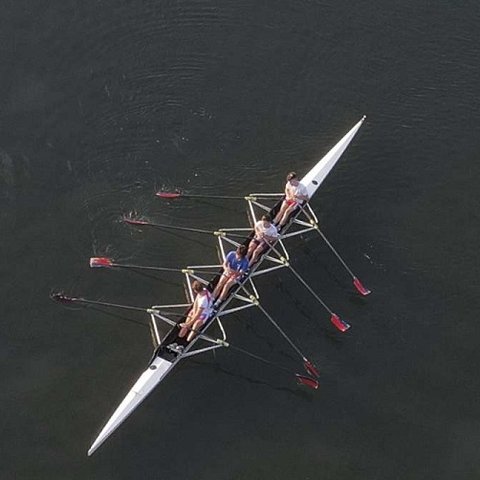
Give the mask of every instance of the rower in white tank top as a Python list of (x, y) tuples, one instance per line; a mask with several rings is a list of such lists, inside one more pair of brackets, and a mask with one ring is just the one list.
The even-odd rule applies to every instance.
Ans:
[(286, 224), (291, 213), (299, 206), (309, 200), (307, 188), (299, 181), (296, 172), (290, 172), (287, 176), (287, 182), (285, 188), (285, 198), (282, 203), (281, 207), (274, 220), (274, 224), (277, 224), (279, 230)]

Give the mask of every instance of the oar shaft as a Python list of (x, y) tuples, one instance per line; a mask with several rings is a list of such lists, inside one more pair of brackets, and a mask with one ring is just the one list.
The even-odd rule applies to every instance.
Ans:
[(71, 301), (79, 303), (94, 305), (116, 308), (134, 311), (139, 311), (149, 313), (149, 309), (141, 307), (118, 304), (107, 302), (98, 301), (90, 300), (78, 297), (76, 298), (72, 298)]
[(80, 297), (69, 297), (65, 295), (61, 294), (52, 294), (51, 298), (62, 303), (80, 303), (86, 305), (94, 305), (133, 311), (137, 311), (150, 314), (154, 312), (161, 315), (170, 316), (184, 317), (185, 315), (180, 313), (170, 312), (165, 312), (154, 309), (134, 306), (119, 304), (108, 302), (99, 301), (91, 300)]
[[(161, 224), (152, 222), (142, 221), (138, 221), (124, 217), (124, 221), (132, 225), (143, 226), (148, 226), (158, 228), (197, 233), (212, 235), (217, 235), (221, 233), (211, 230), (201, 229), (189, 227), (185, 227), (166, 224)], [(246, 238), (242, 235), (229, 233), (225, 235), (233, 237), (242, 238)]]
[[(210, 230), (199, 229), (195, 228), (187, 227), (176, 226), (172, 225), (155, 223), (151, 222), (147, 222), (149, 223), (142, 223), (141, 225), (151, 226), (153, 227), (173, 230), (182, 231), (183, 231), (206, 234), (213, 234), (214, 232)], [(130, 222), (128, 223), (132, 223), (134, 222)]]
[(332, 316), (333, 312), (325, 303), (315, 292), (308, 284), (293, 267), (289, 264), (288, 263), (288, 267), (290, 270), (294, 275), (311, 294), (324, 308), (327, 312), (328, 311)]
[(317, 226), (317, 230), (319, 234), (327, 245), (335, 255), (347, 271), (352, 277), (352, 278), (356, 278), (354, 274), (340, 255), (327, 238), (323, 233), (318, 227), (318, 224)]
[(129, 264), (119, 264), (113, 263), (112, 265), (113, 267), (124, 268), (140, 269), (145, 270), (159, 271), (174, 272), (182, 272), (182, 269), (163, 267), (145, 266)]
[(263, 363), (277, 368), (286, 372), (290, 374), (292, 373), (291, 370), (284, 366), (268, 360), (260, 356), (238, 347), (229, 344), (229, 348), (233, 349), (233, 350), (243, 354), (259, 361)]
[[(319, 296), (315, 292), (308, 284), (300, 275), (290, 264), (286, 259), (285, 264), (290, 270), (294, 275), (302, 284), (312, 295), (324, 308), (328, 312), (332, 315), (334, 313)], [(272, 243), (269, 247), (281, 258), (283, 257), (281, 253), (275, 247)]]
[(356, 278), (352, 270), (348, 266), (338, 252), (324, 234), (320, 229), (318, 223), (314, 217), (302, 206), (300, 206), (301, 209), (310, 221), (317, 231), (327, 245), (347, 271), (354, 279)]
[(109, 266), (119, 268), (127, 268), (143, 270), (158, 271), (172, 272), (185, 273), (189, 271), (202, 274), (217, 274), (217, 272), (211, 271), (206, 271), (194, 269), (185, 268), (185, 269), (165, 267), (147, 266), (128, 264), (121, 264), (113, 263)]
[(289, 337), (278, 324), (269, 314), (263, 307), (260, 303), (257, 303), (257, 306), (268, 319), (277, 330), (285, 339), (290, 345), (299, 355), (304, 361), (307, 361), (306, 357)]
[(209, 199), (228, 199), (243, 200), (246, 198), (243, 196), (231, 196), (211, 195), (191, 194), (181, 194), (180, 197), (184, 198), (188, 198)]
[[(294, 375), (298, 383), (309, 387), (315, 389), (319, 387), (318, 381), (313, 378), (319, 376), (318, 372), (313, 364), (304, 358), (304, 366), (306, 369), (309, 376), (301, 375), (297, 373), (293, 374), (293, 372), (284, 366), (243, 349), (232, 345), (224, 340), (214, 339), (204, 334), (199, 334), (199, 337), (204, 339), (219, 346), (228, 347), (236, 351), (270, 366), (271, 366), (288, 373)], [(194, 353), (197, 353), (209, 350), (216, 347), (210, 347), (208, 348)]]

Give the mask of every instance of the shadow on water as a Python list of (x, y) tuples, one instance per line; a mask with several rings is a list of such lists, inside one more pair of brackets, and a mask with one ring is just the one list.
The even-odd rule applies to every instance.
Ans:
[[(218, 364), (216, 358), (214, 361), (215, 363), (198, 360), (192, 360), (191, 358), (190, 363), (204, 367), (218, 373), (219, 372), (232, 377), (238, 380), (238, 379), (252, 385), (257, 385), (264, 386), (274, 391), (285, 392), (291, 395), (304, 400), (312, 400), (312, 398), (307, 391), (303, 391), (299, 388), (282, 387), (273, 385), (271, 382), (263, 381), (248, 375), (229, 369)], [(292, 379), (295, 375), (292, 369)], [(214, 352), (213, 355), (215, 357)]]
[[(206, 248), (212, 248), (213, 244), (209, 244), (195, 238), (192, 238), (193, 233), (189, 235), (171, 231), (166, 228), (163, 228), (154, 226), (146, 228), (145, 227), (141, 227), (135, 226), (137, 227), (129, 227), (143, 233), (144, 231), (151, 230), (155, 230), (159, 231), (163, 234), (165, 234), (176, 239), (179, 239), (183, 241), (187, 241)], [(212, 238), (214, 237), (212, 233)]]
[[(181, 288), (184, 284), (180, 281), (174, 281), (168, 280), (164, 278), (161, 278), (159, 274), (149, 273), (143, 270), (138, 269), (131, 267), (127, 269), (121, 269), (124, 270), (128, 270), (128, 274), (130, 274), (133, 276), (138, 276), (144, 278), (153, 280), (162, 283), (162, 284)], [(178, 274), (179, 278), (181, 278), (180, 275), (182, 274)]]

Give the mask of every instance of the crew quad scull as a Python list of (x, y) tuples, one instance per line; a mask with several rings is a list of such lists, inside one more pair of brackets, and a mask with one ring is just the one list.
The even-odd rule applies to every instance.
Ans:
[[(334, 326), (344, 333), (350, 326), (328, 307), (291, 265), (283, 240), (315, 230), (325, 241), (351, 276), (355, 287), (360, 294), (367, 295), (371, 292), (364, 287), (320, 230), (318, 220), (309, 203), (305, 203), (292, 213), (286, 225), (280, 230), (278, 240), (271, 245), (249, 271), (230, 291), (227, 297), (206, 321), (201, 331), (188, 343), (183, 339), (178, 338), (179, 326), (195, 299), (191, 284), (195, 279), (205, 285), (209, 291), (213, 290), (221, 275), (218, 271), (219, 265), (201, 265), (178, 269), (117, 264), (109, 258), (95, 257), (90, 259), (90, 267), (129, 267), (182, 272), (185, 276), (190, 302), (185, 304), (155, 305), (150, 308), (133, 307), (89, 300), (79, 297), (69, 297), (61, 293), (54, 293), (51, 298), (62, 303), (97, 304), (143, 311), (149, 313), (154, 351), (151, 361), (107, 422), (87, 452), (89, 456), (115, 431), (149, 394), (176, 366), (183, 359), (202, 353), (224, 347), (232, 347), (257, 359), (271, 363), (259, 357), (229, 344), (221, 319), (225, 315), (255, 306), (262, 312), (301, 358), (308, 376), (295, 374), (297, 382), (313, 388), (318, 388), (318, 373), (315, 367), (292, 341), (259, 302), (259, 295), (253, 281), (255, 277), (283, 268), (289, 268), (295, 276), (327, 311)], [(365, 120), (365, 115), (300, 181), (306, 188), (310, 200), (341, 156)], [(247, 202), (252, 226), (257, 220), (257, 211), (269, 212), (273, 217), (278, 211), (282, 202), (283, 194), (253, 194), (243, 197)], [(222, 257), (225, 258), (225, 248), (248, 243), (254, 234), (251, 228), (226, 228), (213, 232), (197, 229), (183, 229), (205, 233), (212, 233), (217, 236)], [(220, 328), (222, 339), (213, 338), (205, 333), (215, 321)], [(160, 226), (150, 222), (133, 218), (124, 218), (127, 223), (139, 226)], [(180, 193), (157, 192), (160, 198), (179, 198)], [(158, 321), (169, 325), (168, 332), (161, 338)], [(207, 342), (208, 346), (193, 349), (199, 339)], [(261, 202), (275, 200), (273, 208)], [(183, 228), (164, 225), (169, 228)], [(221, 198), (237, 198), (233, 197), (216, 197)]]

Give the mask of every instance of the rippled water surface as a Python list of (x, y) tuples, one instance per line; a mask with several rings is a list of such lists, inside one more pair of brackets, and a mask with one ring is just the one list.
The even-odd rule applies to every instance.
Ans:
[[(478, 275), (479, 125), (478, 2), (310, 1), (283, 2), (152, 1), (38, 2), (3, 1), (0, 24), (0, 204), (2, 267), (0, 351), (1, 391), (1, 478), (38, 479), (475, 479), (480, 475), (478, 452), (480, 425), (478, 400), (479, 286)], [(292, 261), (322, 298), (353, 325), (347, 335), (335, 332), (327, 317), (287, 271), (258, 282), (263, 304), (321, 369), (321, 387), (315, 392), (296, 387), (293, 378), (227, 351), (196, 358), (180, 366), (91, 459), (85, 454), (100, 428), (151, 358), (151, 343), (141, 315), (61, 307), (49, 301), (49, 291), (59, 289), (78, 296), (143, 306), (184, 300), (182, 277), (89, 270), (88, 257), (106, 255), (127, 263), (172, 266), (217, 262), (214, 238), (127, 227), (120, 218), (132, 211), (155, 221), (207, 229), (247, 225), (245, 204), (233, 201), (159, 201), (153, 192), (177, 188), (196, 194), (241, 195), (253, 191), (280, 191), (286, 171), (304, 172), (365, 113), (368, 118), (346, 154), (312, 202), (327, 235), (373, 293), (367, 300), (355, 295), (347, 275), (317, 237), (295, 238), (291, 243)], [(297, 369), (301, 369), (282, 338), (253, 310), (226, 319), (230, 341)]]

